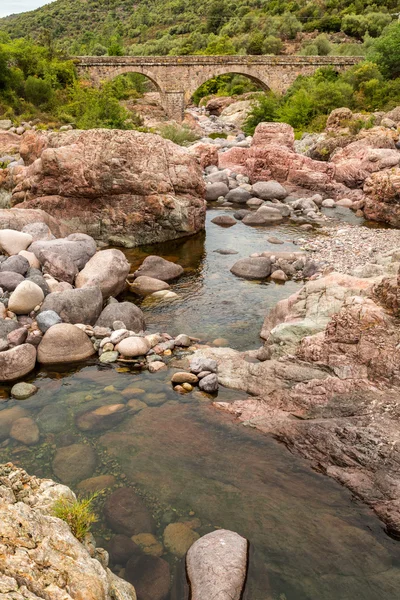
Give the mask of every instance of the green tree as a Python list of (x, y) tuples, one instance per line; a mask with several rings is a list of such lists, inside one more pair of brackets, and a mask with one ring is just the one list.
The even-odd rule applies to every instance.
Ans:
[(206, 32), (217, 34), (223, 25), (227, 17), (227, 12), (226, 5), (224, 0), (214, 0), (211, 4), (208, 10), (206, 17)]
[(397, 21), (388, 26), (380, 37), (376, 39), (369, 52), (368, 57), (375, 62), (376, 62), (384, 76), (391, 78), (400, 77), (400, 22)]
[(268, 35), (264, 40), (262, 48), (263, 54), (267, 54), (278, 55), (280, 54), (283, 48), (283, 44), (281, 40), (277, 37), (272, 35)]

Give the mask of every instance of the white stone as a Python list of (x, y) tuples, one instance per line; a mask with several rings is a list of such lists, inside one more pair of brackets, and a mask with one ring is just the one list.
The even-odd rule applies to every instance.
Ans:
[(11, 294), (9, 301), (8, 308), (16, 314), (29, 314), (35, 307), (43, 302), (44, 296), (42, 289), (32, 281), (26, 280), (20, 283)]
[(22, 250), (26, 250), (27, 247), (32, 243), (33, 239), (31, 235), (26, 233), (21, 232), (10, 229), (4, 229), (0, 231), (0, 249), (7, 254), (11, 256), (17, 254)]

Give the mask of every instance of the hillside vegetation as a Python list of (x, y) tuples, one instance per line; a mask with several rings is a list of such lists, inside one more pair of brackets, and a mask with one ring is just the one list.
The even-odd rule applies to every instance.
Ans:
[[(400, 22), (395, 14), (400, 8), (400, 0), (386, 0), (378, 5), (366, 0), (322, 0), (317, 4), (300, 0), (296, 2), (243, 0), (236, 4), (228, 0), (211, 0), (201, 7), (187, 0), (150, 0), (134, 5), (132, 1), (94, 0), (59, 0), (32, 12), (0, 19), (0, 118), (11, 117), (15, 122), (36, 119), (41, 127), (73, 122), (79, 128), (101, 127), (136, 128), (142, 126), (139, 117), (124, 107), (120, 100), (135, 99), (146, 90), (145, 78), (137, 74), (122, 76), (95, 89), (87, 81), (78, 81), (73, 62), (68, 56), (74, 54), (174, 54), (279, 53), (293, 51), (308, 55), (351, 54), (365, 55), (365, 61), (339, 75), (331, 69), (321, 69), (311, 77), (299, 77), (285, 95), (263, 94), (254, 106), (245, 127), (250, 133), (261, 120), (285, 121), (300, 131), (306, 129), (315, 131), (323, 128), (327, 114), (336, 107), (345, 106), (357, 111), (389, 110), (400, 103)], [(206, 82), (194, 95), (195, 102), (210, 94), (231, 95), (254, 90), (254, 83), (238, 75), (225, 75)]]
[[(202, 53), (278, 54), (285, 50), (285, 44), (303, 35), (300, 51), (307, 54), (350, 53), (362, 53), (361, 42), (371, 37), (376, 39), (400, 11), (400, 0), (322, 0), (315, 2), (304, 0), (293, 1), (285, 0), (210, 0), (200, 3), (189, 0), (68, 0), (57, 0), (36, 10), (0, 19), (0, 30), (7, 32), (13, 39), (30, 35), (35, 40), (50, 43), (70, 54), (91, 54), (176, 55)], [(316, 41), (314, 31), (330, 35), (334, 43)]]

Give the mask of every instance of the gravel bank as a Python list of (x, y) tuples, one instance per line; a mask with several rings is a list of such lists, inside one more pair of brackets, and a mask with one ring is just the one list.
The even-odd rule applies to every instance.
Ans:
[(379, 255), (392, 252), (400, 246), (400, 229), (381, 229), (340, 223), (335, 226), (325, 227), (320, 230), (321, 235), (317, 239), (309, 240), (301, 238), (295, 243), (299, 244), (300, 248), (312, 253), (315, 261), (326, 263), (326, 268), (333, 267), (335, 271), (350, 274), (358, 267), (362, 267), (369, 263), (375, 263)]

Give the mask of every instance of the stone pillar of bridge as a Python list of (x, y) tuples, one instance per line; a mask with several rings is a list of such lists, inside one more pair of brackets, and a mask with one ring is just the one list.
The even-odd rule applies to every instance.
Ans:
[(182, 122), (184, 116), (185, 100), (183, 91), (175, 91), (171, 92), (166, 92), (162, 93), (162, 103), (165, 111), (170, 119), (177, 121), (178, 123)]

